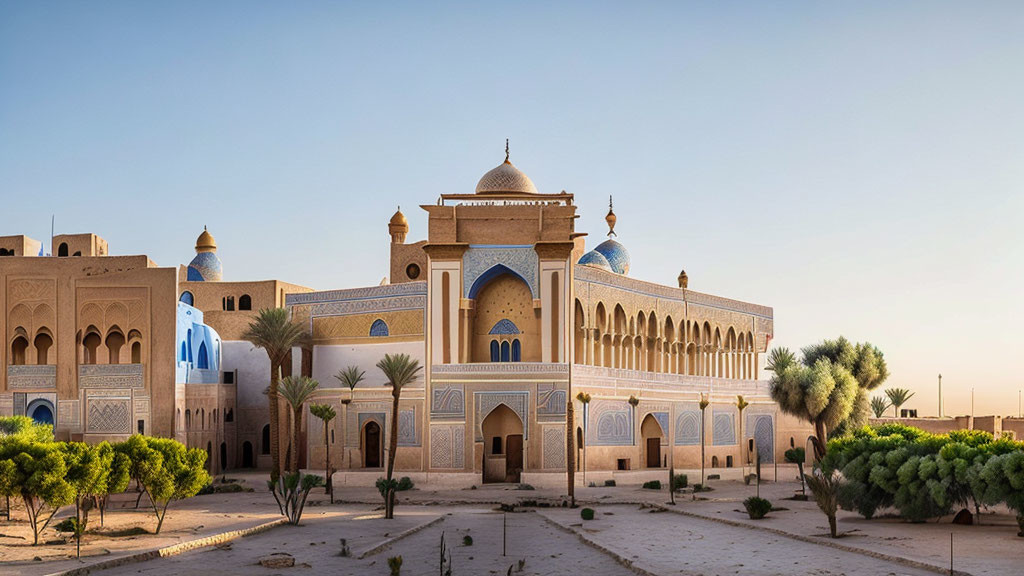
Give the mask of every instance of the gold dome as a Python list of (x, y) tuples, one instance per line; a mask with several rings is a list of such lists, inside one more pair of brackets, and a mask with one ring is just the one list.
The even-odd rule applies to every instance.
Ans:
[(408, 222), (406, 216), (401, 212), (400, 207), (398, 209), (391, 218), (389, 222), (389, 226), (399, 226), (408, 228)]
[(216, 242), (213, 236), (208, 231), (204, 225), (204, 230), (197, 239), (195, 248), (196, 252), (215, 252), (217, 248)]

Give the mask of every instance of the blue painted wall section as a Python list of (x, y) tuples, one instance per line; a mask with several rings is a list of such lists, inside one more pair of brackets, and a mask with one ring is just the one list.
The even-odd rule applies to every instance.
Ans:
[(179, 301), (177, 305), (176, 334), (176, 348), (177, 352), (176, 365), (176, 383), (218, 383), (220, 378), (222, 339), (213, 328), (205, 325), (202, 311), (187, 304)]

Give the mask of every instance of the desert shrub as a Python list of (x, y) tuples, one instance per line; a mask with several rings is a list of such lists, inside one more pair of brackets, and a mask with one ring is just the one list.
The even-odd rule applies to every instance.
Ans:
[(771, 511), (772, 505), (769, 500), (759, 497), (753, 496), (744, 500), (743, 504), (750, 518), (756, 520), (764, 518), (767, 513)]
[(582, 508), (581, 511), (581, 518), (586, 521), (593, 520), (595, 515), (594, 509), (588, 508)]
[(15, 436), (29, 442), (36, 442), (45, 443), (54, 441), (52, 424), (41, 424), (27, 416), (6, 416), (0, 418), (0, 438), (10, 436)]
[(414, 485), (413, 481), (409, 477), (405, 476), (405, 477), (400, 478), (396, 486), (396, 491), (405, 491), (413, 489)]
[(281, 514), (287, 518), (289, 523), (293, 525), (298, 525), (300, 521), (309, 492), (315, 487), (323, 485), (323, 477), (309, 474), (304, 475), (299, 472), (282, 474), (278, 481), (268, 481), (268, 486), (278, 504)]
[(395, 556), (387, 558), (387, 564), (389, 568), (391, 576), (400, 576), (403, 561), (402, 556)]
[(531, 485), (526, 483), (521, 483), (516, 486), (517, 491), (518, 490), (524, 490), (531, 491), (536, 489)]
[(473, 544), (473, 540), (472, 536), (467, 534), (463, 538), (463, 545), (466, 546), (472, 546)]
[(688, 486), (688, 478), (686, 474), (677, 474), (672, 477), (672, 491), (678, 491)]
[(660, 480), (652, 480), (647, 482), (643, 483), (642, 488), (646, 489), (655, 490), (661, 490), (661, 484)]
[(616, 482), (614, 479), (604, 480), (604, 486), (607, 487), (614, 487), (616, 486)]

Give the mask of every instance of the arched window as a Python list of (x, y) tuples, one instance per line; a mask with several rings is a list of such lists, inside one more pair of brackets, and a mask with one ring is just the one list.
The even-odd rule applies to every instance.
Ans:
[(202, 369), (209, 369), (209, 359), (207, 349), (205, 342), (201, 342), (198, 352), (197, 364), (197, 368)]
[(500, 354), (501, 358), (500, 357), (501, 362), (510, 362), (510, 345), (508, 341), (501, 342)]
[(187, 332), (187, 338), (186, 342), (188, 345), (186, 349), (187, 353), (187, 362), (193, 362), (192, 343), (192, 331), (190, 328)]
[(194, 306), (194, 298), (193, 294), (189, 291), (183, 291), (179, 299), (181, 302), (186, 304), (190, 306)]
[(223, 298), (222, 302), (224, 311), (235, 311), (235, 300), (233, 296), (229, 296), (224, 298)]
[(120, 352), (125, 342), (124, 336), (118, 331), (112, 330), (108, 335), (106, 339), (106, 345), (108, 349), (108, 364), (118, 364), (120, 361)]
[(19, 335), (13, 340), (11, 347), (11, 364), (16, 365), (24, 365), (26, 362), (26, 353), (28, 346), (28, 341), (24, 337)]
[(381, 319), (376, 319), (372, 324), (370, 328), (369, 335), (372, 337), (385, 337), (389, 336), (389, 328), (386, 322)]
[(491, 362), (500, 362), (500, 346), (497, 340), (492, 340), (490, 344), (490, 358)]
[(512, 340), (511, 353), (511, 362), (521, 362), (521, 345), (519, 339)]
[(238, 309), (241, 311), (248, 311), (252, 309), (252, 305), (251, 298), (248, 294), (244, 294), (239, 298), (238, 305)]
[(191, 415), (191, 411), (190, 409), (186, 409), (185, 414), (185, 426), (186, 430), (192, 429), (191, 428), (191, 421), (192, 423)]
[(263, 427), (262, 432), (261, 454), (266, 455), (270, 455), (270, 428), (269, 423)]
[(233, 422), (233, 409), (231, 408), (227, 408), (224, 415), (224, 422)]
[(91, 332), (83, 339), (84, 355), (84, 364), (93, 365), (97, 363), (97, 350), (101, 342), (99, 334)]
[(48, 364), (48, 350), (52, 347), (53, 343), (52, 337), (48, 334), (44, 332), (40, 332), (36, 337), (34, 341), (34, 346), (36, 350), (36, 365), (44, 365)]
[(187, 345), (186, 341), (181, 343), (180, 356), (179, 361), (182, 362), (186, 362), (187, 360)]
[(69, 252), (69, 248), (67, 243), (61, 243), (58, 248), (58, 257), (67, 257)]
[(204, 409), (200, 409), (200, 430), (205, 429), (206, 425), (205, 416), (205, 411)]
[(131, 346), (131, 362), (134, 364), (141, 364), (141, 342), (135, 341)]

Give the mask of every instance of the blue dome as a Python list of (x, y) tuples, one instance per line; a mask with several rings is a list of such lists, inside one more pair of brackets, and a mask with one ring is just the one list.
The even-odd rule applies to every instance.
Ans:
[(624, 246), (615, 240), (609, 239), (596, 246), (595, 251), (599, 253), (605, 257), (613, 272), (624, 275), (628, 273), (630, 266), (630, 257), (628, 252)]
[(593, 267), (612, 272), (612, 268), (606, 257), (599, 252), (593, 250), (586, 253), (579, 259), (578, 264)]
[(187, 268), (187, 281), (221, 281), (222, 275), (222, 265), (220, 259), (212, 252), (201, 252), (196, 255)]

